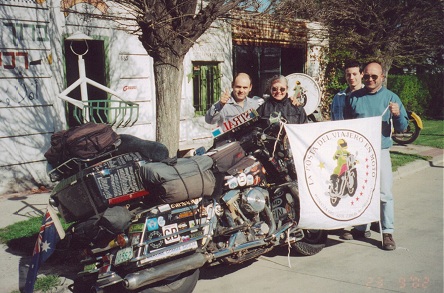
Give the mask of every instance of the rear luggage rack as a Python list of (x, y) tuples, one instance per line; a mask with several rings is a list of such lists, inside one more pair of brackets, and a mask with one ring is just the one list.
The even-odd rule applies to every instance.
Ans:
[(94, 164), (104, 160), (108, 158), (111, 158), (113, 153), (116, 149), (117, 145), (115, 145), (113, 149), (109, 151), (96, 156), (96, 157), (88, 159), (72, 158), (59, 165), (48, 172), (48, 176), (50, 177), (51, 182), (56, 182), (73, 175), (93, 165)]

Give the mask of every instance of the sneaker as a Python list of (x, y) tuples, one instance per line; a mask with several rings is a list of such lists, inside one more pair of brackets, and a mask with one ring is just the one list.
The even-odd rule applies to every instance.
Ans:
[(371, 231), (362, 231), (355, 229), (350, 230), (352, 231), (346, 231), (339, 237), (342, 239), (346, 240), (350, 240), (362, 238), (370, 238), (371, 236)]
[(386, 250), (394, 250), (396, 249), (396, 245), (394, 240), (392, 234), (387, 233), (383, 233), (383, 249)]

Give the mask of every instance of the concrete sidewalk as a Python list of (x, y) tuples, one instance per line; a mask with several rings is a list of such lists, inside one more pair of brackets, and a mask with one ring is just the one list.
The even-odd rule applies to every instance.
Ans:
[[(41, 216), (45, 213), (50, 193), (46, 192), (40, 193), (0, 195), (0, 229), (16, 222), (23, 221), (36, 216)], [(2, 284), (0, 292), (9, 293), (19, 288), (19, 281), (22, 285), (26, 276), (26, 270), (24, 266), (19, 264), (25, 263), (28, 257), (17, 254), (5, 245), (1, 245), (0, 250), (0, 262), (3, 264), (0, 267), (0, 284)], [(394, 174), (395, 183), (402, 178), (425, 169), (431, 166), (443, 165), (444, 150), (422, 146), (408, 145), (406, 146), (396, 146), (392, 147), (391, 151), (418, 155), (430, 157), (429, 161), (419, 160), (399, 168)], [(63, 284), (57, 292), (70, 292), (66, 287), (72, 283), (72, 279), (62, 278)]]
[(431, 158), (427, 160), (418, 160), (411, 163), (407, 165), (400, 167), (397, 171), (393, 172), (394, 180), (405, 177), (413, 173), (415, 173), (425, 169), (426, 168), (431, 166), (435, 166), (439, 165), (443, 163), (444, 155), (444, 150), (436, 148), (424, 146), (416, 145), (395, 145), (391, 148), (391, 152), (398, 152), (408, 154), (420, 155), (421, 156), (427, 157)]

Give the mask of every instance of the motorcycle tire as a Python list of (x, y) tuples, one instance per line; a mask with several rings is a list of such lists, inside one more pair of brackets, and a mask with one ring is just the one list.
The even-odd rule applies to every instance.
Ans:
[(340, 200), (340, 197), (333, 197), (335, 198), (330, 197), (330, 201), (332, 206), (335, 207), (337, 206)]
[(199, 278), (200, 270), (196, 269), (174, 276), (153, 284), (146, 288), (142, 288), (141, 290), (135, 291), (129, 291), (132, 293), (136, 293), (134, 292), (141, 293), (189, 293), (193, 292)]
[(397, 144), (404, 145), (413, 143), (418, 137), (420, 133), (421, 129), (419, 127), (417, 123), (414, 119), (409, 119), (407, 129), (403, 132), (393, 132), (392, 137), (393, 141), (397, 143)]
[[(309, 256), (314, 255), (318, 253), (325, 247), (328, 237), (328, 232), (325, 230), (304, 230), (304, 238), (296, 242), (291, 244), (296, 251), (298, 253), (305, 256)], [(298, 188), (295, 184), (289, 185), (289, 190), (293, 197), (295, 201), (295, 206), (296, 220), (298, 223), (300, 215), (299, 194)]]
[(316, 254), (320, 252), (326, 245), (327, 239), (328, 239), (328, 235), (327, 231), (323, 230), (303, 230), (304, 234), (305, 235), (303, 239), (292, 244), (292, 247), (300, 254), (306, 256), (311, 256)]
[(346, 187), (348, 195), (351, 197), (353, 197), (356, 191), (357, 187), (357, 171), (358, 170), (354, 169), (352, 170), (350, 175), (352, 179), (353, 177), (353, 183), (351, 187), (349, 186), (349, 182), (347, 183), (347, 187)]

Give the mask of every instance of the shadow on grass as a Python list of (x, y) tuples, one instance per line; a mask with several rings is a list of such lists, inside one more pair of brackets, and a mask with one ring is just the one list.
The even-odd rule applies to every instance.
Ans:
[[(77, 273), (82, 270), (82, 266), (80, 264), (80, 250), (68, 249), (63, 248), (64, 243), (62, 241), (58, 243), (55, 251), (45, 263), (40, 266), (38, 274), (51, 275), (56, 275), (68, 279), (73, 280), (77, 277)], [(19, 274), (19, 288), (24, 288), (29, 267), (31, 263), (32, 255), (38, 234), (37, 232), (35, 235), (10, 240), (6, 244), (7, 247), (6, 252), (20, 257), (18, 268)]]

